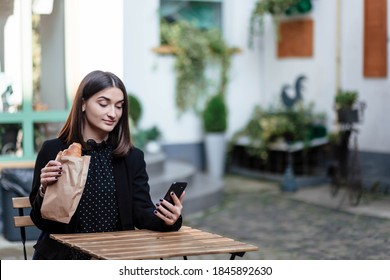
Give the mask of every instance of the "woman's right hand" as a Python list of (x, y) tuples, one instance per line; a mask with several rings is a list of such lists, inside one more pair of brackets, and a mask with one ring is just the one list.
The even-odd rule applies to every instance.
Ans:
[(45, 167), (41, 169), (40, 181), (42, 188), (42, 192), (44, 193), (45, 192), (48, 185), (52, 184), (58, 180), (58, 179), (62, 174), (62, 166), (61, 162), (53, 160), (52, 160), (47, 163)]

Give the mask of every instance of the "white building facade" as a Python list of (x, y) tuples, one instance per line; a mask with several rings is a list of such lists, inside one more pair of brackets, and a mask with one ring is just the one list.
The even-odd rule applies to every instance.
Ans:
[[(363, 76), (364, 28), (364, 0), (312, 0), (313, 8), (310, 13), (299, 17), (313, 19), (313, 56), (305, 58), (277, 58), (277, 38), (271, 17), (266, 17), (263, 36), (255, 38), (253, 48), (248, 48), (249, 28), (249, 19), (256, 0), (220, 0), (222, 10), (222, 29), (224, 37), (231, 46), (240, 48), (241, 52), (233, 56), (227, 93), (229, 113), (227, 138), (231, 136), (246, 124), (256, 104), (265, 108), (279, 102), (282, 85), (292, 84), (299, 75), (305, 75), (307, 79), (303, 96), (304, 101), (314, 102), (316, 111), (326, 113), (328, 130), (335, 130), (334, 98), (338, 88), (359, 91), (359, 99), (367, 104), (363, 121), (359, 126), (359, 148), (364, 159), (374, 169), (378, 168), (384, 172), (376, 176), (385, 176), (385, 169), (390, 167), (390, 132), (385, 124), (390, 121), (390, 111), (385, 108), (390, 102), (390, 77), (368, 78)], [(53, 13), (61, 12), (63, 16), (42, 16), (55, 27), (61, 19), (60, 29), (63, 33), (60, 46), (52, 46), (56, 51), (48, 48), (53, 41), (52, 29), (46, 28), (46, 53), (41, 53), (47, 63), (42, 73), (52, 73), (54, 78), (63, 77), (65, 92), (69, 101), (79, 82), (85, 74), (94, 69), (112, 71), (123, 79), (128, 90), (140, 99), (144, 110), (140, 125), (144, 127), (156, 126), (162, 131), (162, 145), (168, 156), (191, 162), (203, 169), (203, 133), (200, 118), (190, 111), (179, 118), (175, 106), (175, 87), (174, 56), (163, 56), (151, 50), (160, 44), (159, 19), (160, 0), (135, 1), (111, 0), (54, 0)], [(26, 91), (31, 91), (30, 82), (32, 74), (31, 62), (27, 57), (32, 54), (25, 50), (26, 42), (18, 39), (11, 40), (11, 34), (27, 35), (23, 14), (34, 1), (26, 0), (14, 0), (14, 12), (8, 14), (3, 26), (4, 39), (0, 47), (1, 70), (22, 86), (17, 86), (24, 96)], [(42, 79), (42, 88), (48, 88), (43, 97), (55, 110), (55, 95), (56, 85), (51, 83), (52, 79)], [(390, 8), (387, 4), (387, 14)]]

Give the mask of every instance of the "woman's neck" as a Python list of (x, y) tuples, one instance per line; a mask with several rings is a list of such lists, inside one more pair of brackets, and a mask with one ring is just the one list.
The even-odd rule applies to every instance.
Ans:
[(107, 132), (100, 130), (92, 129), (92, 127), (84, 124), (82, 132), (83, 138), (83, 139), (85, 142), (90, 139), (94, 140), (96, 143), (100, 143), (108, 139), (109, 137), (109, 132)]
[(96, 143), (100, 143), (107, 140), (109, 135), (108, 134), (104, 135), (100, 135), (92, 134), (85, 133), (84, 135), (83, 133), (83, 140), (86, 142), (91, 139), (95, 141)]

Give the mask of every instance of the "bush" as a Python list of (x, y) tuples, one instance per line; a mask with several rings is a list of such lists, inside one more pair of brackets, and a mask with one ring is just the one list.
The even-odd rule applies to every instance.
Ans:
[(221, 94), (216, 94), (218, 95), (213, 96), (209, 99), (203, 112), (203, 124), (205, 132), (225, 132), (227, 128), (227, 109), (224, 98)]
[(131, 118), (134, 123), (135, 126), (137, 127), (142, 114), (142, 106), (138, 98), (131, 94), (128, 94), (129, 113), (130, 118)]
[(326, 115), (321, 113), (314, 113), (312, 103), (305, 107), (303, 103), (298, 103), (291, 109), (279, 108), (267, 110), (263, 110), (259, 105), (255, 107), (252, 116), (245, 127), (234, 134), (230, 145), (234, 145), (239, 137), (247, 137), (249, 144), (247, 147), (247, 152), (252, 155), (258, 155), (263, 159), (267, 159), (269, 149), (271, 145), (279, 141), (292, 142), (302, 141), (306, 149), (311, 139), (327, 136), (327, 130), (325, 126)]

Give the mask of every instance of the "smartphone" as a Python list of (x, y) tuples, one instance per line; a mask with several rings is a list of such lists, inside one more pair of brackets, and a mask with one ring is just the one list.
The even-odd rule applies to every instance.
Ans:
[(170, 194), (172, 192), (174, 192), (179, 199), (180, 197), (187, 186), (187, 182), (173, 182), (167, 192), (164, 197), (164, 199), (174, 205), (173, 199), (172, 198)]

